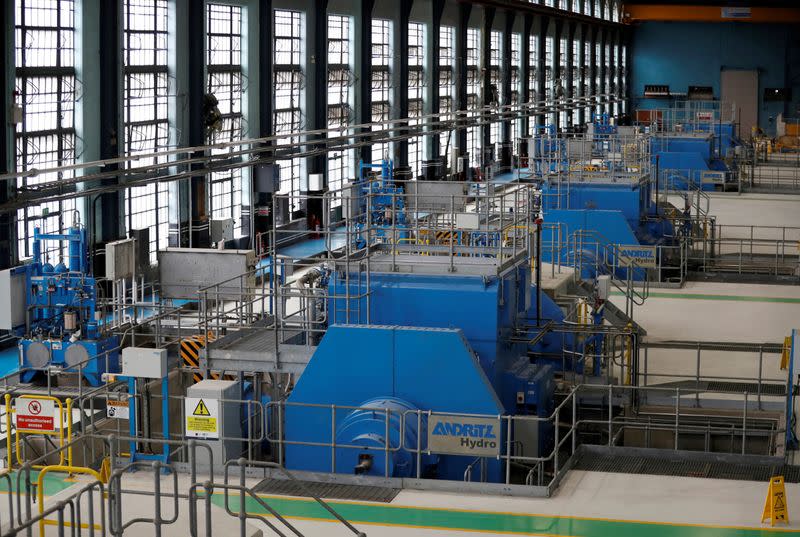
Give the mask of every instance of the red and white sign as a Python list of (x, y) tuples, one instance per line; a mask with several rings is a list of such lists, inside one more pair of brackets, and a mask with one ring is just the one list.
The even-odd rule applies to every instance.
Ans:
[(55, 430), (55, 420), (54, 416), (55, 408), (54, 400), (47, 399), (27, 398), (19, 397), (16, 401), (16, 426), (20, 430), (39, 432), (51, 432)]

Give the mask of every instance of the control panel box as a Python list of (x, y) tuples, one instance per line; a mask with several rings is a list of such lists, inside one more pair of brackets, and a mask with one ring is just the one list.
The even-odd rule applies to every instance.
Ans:
[(156, 379), (165, 378), (168, 374), (168, 354), (166, 349), (143, 348), (137, 347), (128, 347), (123, 349), (122, 354), (122, 375), (139, 378), (151, 378)]
[(136, 262), (135, 247), (135, 240), (133, 238), (112, 242), (106, 245), (106, 277), (111, 280), (117, 280), (129, 278), (134, 275)]

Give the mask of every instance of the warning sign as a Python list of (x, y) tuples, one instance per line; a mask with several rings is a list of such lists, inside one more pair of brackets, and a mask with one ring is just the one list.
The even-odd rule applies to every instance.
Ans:
[(207, 439), (219, 439), (219, 403), (218, 399), (196, 398), (186, 397), (185, 402), (185, 429), (187, 437)]
[(211, 414), (207, 407), (202, 399), (201, 399), (196, 406), (192, 414), (194, 416), (210, 417)]
[(769, 519), (772, 527), (778, 520), (789, 524), (787, 501), (783, 475), (771, 478), (767, 495), (762, 515), (762, 523)]
[(16, 401), (16, 421), (17, 427), (20, 431), (37, 432), (51, 432), (55, 430), (55, 405), (53, 400), (49, 399), (41, 399), (35, 398), (19, 397)]
[(129, 405), (128, 401), (108, 400), (107, 403), (107, 418), (120, 419), (127, 420), (130, 416), (130, 412)]

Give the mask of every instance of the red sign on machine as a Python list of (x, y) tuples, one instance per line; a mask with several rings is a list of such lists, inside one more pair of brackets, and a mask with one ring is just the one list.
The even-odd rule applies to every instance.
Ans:
[(18, 429), (22, 430), (40, 432), (51, 432), (55, 430), (55, 423), (54, 412), (55, 408), (53, 400), (47, 399), (25, 398), (18, 398), (16, 408), (16, 424)]

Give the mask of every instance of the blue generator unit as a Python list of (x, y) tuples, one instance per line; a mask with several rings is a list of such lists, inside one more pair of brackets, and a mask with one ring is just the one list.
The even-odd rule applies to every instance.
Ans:
[[(520, 222), (533, 221), (528, 198), (516, 211), (489, 214), (502, 203), (481, 203), (485, 224), (477, 230), (451, 229), (448, 247), (427, 243), (437, 232), (423, 227), (447, 218), (442, 214), (425, 214), (425, 220), (410, 224), (399, 218), (383, 227), (362, 225), (359, 239), (370, 241), (369, 253), (358, 245), (342, 257), (327, 261), (324, 291), (324, 315), (313, 314), (315, 319), (324, 318), (328, 329), (286, 400), (283, 421), (285, 466), (291, 470), (393, 478), (430, 478), (461, 481), (480, 465), (481, 480), (503, 483), (511, 456), (547, 457), (553, 449), (553, 413), (557, 374), (565, 344), (564, 335), (547, 333), (534, 345), (528, 345), (538, 331), (536, 323), (563, 322), (565, 313), (545, 294), (534, 300), (536, 289), (531, 283), (531, 258), (527, 243), (506, 251)], [(392, 225), (409, 232), (407, 241), (387, 244), (384, 239), (399, 232)], [(566, 346), (581, 354), (570, 334)], [(478, 240), (477, 234), (501, 239)], [(536, 315), (536, 302), (541, 304), (541, 315)]]

